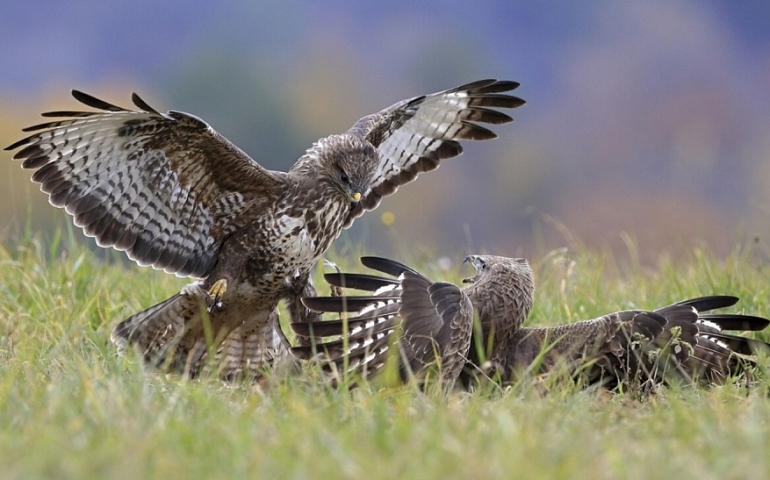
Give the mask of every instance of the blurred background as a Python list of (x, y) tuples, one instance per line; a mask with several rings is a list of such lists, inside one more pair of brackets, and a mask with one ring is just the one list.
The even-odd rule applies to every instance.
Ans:
[[(496, 141), (466, 144), (465, 154), (402, 189), (364, 217), (337, 244), (361, 245), (370, 253), (401, 255), (414, 247), (454, 258), (478, 250), (533, 257), (577, 239), (591, 247), (625, 255), (630, 241), (649, 262), (705, 244), (719, 254), (745, 242), (767, 243), (770, 231), (770, 2), (764, 1), (528, 2), (504, 0), (421, 2), (357, 2), (294, 0), (255, 2), (156, 1), (110, 2), (34, 0), (22, 2), (3, 1), (0, 20), (0, 144), (7, 145), (21, 137), (20, 128), (39, 122), (39, 112), (77, 107), (69, 92), (73, 87), (126, 107), (133, 90), (158, 110), (183, 110), (201, 117), (267, 168), (287, 170), (316, 138), (347, 130), (357, 119), (403, 99), (490, 77), (518, 80), (523, 85), (515, 92), (529, 103), (514, 111), (514, 123), (493, 128), (501, 137)], [(4, 238), (18, 238), (21, 232), (53, 229), (70, 221), (62, 211), (52, 208), (10, 153), (3, 153), (0, 181), (0, 222)]]

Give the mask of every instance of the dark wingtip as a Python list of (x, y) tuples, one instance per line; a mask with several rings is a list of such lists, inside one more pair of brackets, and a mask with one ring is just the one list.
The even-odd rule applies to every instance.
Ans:
[[(4, 147), (4, 150), (7, 151), (13, 150), (19, 147), (28, 143), (29, 143), (29, 138), (24, 138), (6, 147)], [(16, 159), (20, 158), (19, 152), (17, 152), (14, 156), (13, 158)]]
[(406, 271), (408, 271), (420, 275), (415, 270), (399, 262), (387, 258), (372, 256), (364, 256), (359, 259), (363, 265), (369, 268), (397, 277)]
[(122, 108), (104, 101), (78, 90), (72, 89), (71, 93), (74, 98), (78, 101), (86, 105), (97, 109), (116, 112), (121, 111), (126, 111)]
[(700, 314), (699, 319), (711, 322), (719, 326), (722, 330), (737, 331), (762, 331), (770, 325), (770, 320), (763, 317), (749, 315), (735, 314)]
[(145, 112), (158, 114), (160, 113), (150, 106), (136, 93), (132, 92), (131, 98), (134, 105)]
[(309, 346), (296, 346), (289, 349), (290, 353), (296, 358), (303, 360), (308, 360), (314, 356), (315, 354), (314, 350)]
[(326, 273), (323, 278), (332, 286), (343, 288), (348, 288), (373, 292), (382, 287), (390, 285), (396, 285), (400, 282), (392, 279), (379, 277), (373, 275), (361, 274), (337, 273)]
[(728, 295), (709, 295), (711, 296), (706, 296), (689, 299), (677, 303), (677, 305), (686, 305), (691, 306), (700, 312), (703, 312), (733, 306), (739, 301), (739, 297)]
[(476, 89), (481, 92), (486, 93), (494, 93), (505, 92), (514, 90), (520, 86), (520, 83), (515, 81), (491, 79), (487, 80), (478, 82), (480, 85)]
[(508, 92), (514, 90), (520, 86), (520, 82), (505, 80), (487, 79), (473, 82), (455, 88), (453, 91), (466, 91), (470, 97), (478, 97), (495, 98), (499, 100), (505, 99), (505, 104), (495, 105), (508, 108), (516, 108), (526, 103), (523, 99), (510, 95), (503, 94), (503, 92)]

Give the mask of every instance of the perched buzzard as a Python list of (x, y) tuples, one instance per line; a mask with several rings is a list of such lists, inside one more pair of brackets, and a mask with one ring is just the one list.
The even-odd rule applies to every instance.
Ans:
[(65, 118), (24, 129), (34, 134), (7, 147), (6, 151), (22, 147), (13, 157), (24, 160), (22, 167), (35, 170), (31, 180), (39, 183), (53, 205), (65, 208), (79, 226), (101, 246), (125, 251), (136, 263), (199, 279), (168, 299), (126, 319), (114, 329), (111, 339), (120, 346), (137, 345), (149, 364), (195, 376), (214, 351), (224, 375), (257, 371), (286, 355), (286, 341), (277, 325), (277, 303), (284, 298), (294, 320), (312, 320), (312, 315), (300, 304), (300, 297), (316, 294), (309, 278), (310, 270), (345, 226), (422, 172), (437, 168), (440, 160), (461, 154), (461, 139), (485, 140), (497, 135), (474, 122), (501, 124), (513, 119), (493, 108), (516, 108), (525, 101), (503, 93), (518, 88), (518, 82), (482, 80), (442, 92), (402, 101), (378, 113), (361, 118), (345, 133), (320, 139), (286, 172), (266, 170), (196, 116), (176, 111), (161, 114), (133, 93), (132, 99), (138, 110), (127, 110), (74, 90), (73, 97), (100, 112), (59, 111), (42, 115)]
[[(526, 260), (476, 254), (467, 258), (476, 267), (477, 275), (464, 281), (471, 284), (461, 289), (444, 283), (436, 289), (430, 303), (419, 304), (405, 299), (425, 294), (425, 285), (432, 285), (428, 279), (419, 284), (408, 280), (414, 274), (410, 268), (389, 260), (362, 258), (364, 265), (395, 277), (359, 274), (328, 274), (324, 276), (331, 285), (376, 292), (369, 296), (319, 297), (302, 300), (312, 309), (329, 312), (360, 312), (344, 322), (335, 320), (306, 324), (293, 323), (292, 328), (300, 334), (327, 340), (312, 347), (296, 347), (291, 350), (300, 359), (319, 358), (324, 366), (340, 369), (347, 363), (349, 368), (366, 376), (378, 372), (385, 363), (387, 347), (397, 341), (408, 346), (413, 342), (408, 337), (422, 334), (438, 353), (450, 347), (461, 359), (441, 358), (443, 364), (452, 365), (452, 374), (458, 361), (467, 363), (461, 377), (466, 386), (473, 384), (473, 376), (482, 372), (506, 383), (525, 370), (537, 374), (563, 368), (592, 384), (600, 384), (609, 388), (634, 382), (643, 387), (652, 387), (675, 378), (687, 382), (721, 383), (731, 376), (745, 372), (757, 350), (769, 348), (764, 342), (725, 333), (721, 330), (762, 330), (770, 324), (770, 319), (734, 314), (709, 314), (704, 312), (734, 305), (739, 299), (729, 296), (709, 296), (687, 300), (651, 311), (631, 310), (612, 313), (595, 319), (554, 327), (521, 327), (531, 308), (534, 291), (532, 271)], [(454, 345), (459, 337), (465, 340), (469, 328), (465, 312), (462, 323), (444, 312), (465, 311), (468, 298), (480, 320), (467, 356)], [(420, 367), (432, 358), (430, 350), (403, 348), (399, 351), (402, 366)]]

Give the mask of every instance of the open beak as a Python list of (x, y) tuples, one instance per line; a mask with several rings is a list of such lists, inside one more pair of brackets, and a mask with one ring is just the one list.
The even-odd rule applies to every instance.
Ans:
[(476, 276), (468, 278), (463, 279), (461, 283), (474, 283), (476, 280), (478, 276), (478, 269), (476, 268), (475, 257), (476, 256), (471, 255), (469, 256), (468, 256), (464, 259), (463, 263), (472, 263), (477, 274)]

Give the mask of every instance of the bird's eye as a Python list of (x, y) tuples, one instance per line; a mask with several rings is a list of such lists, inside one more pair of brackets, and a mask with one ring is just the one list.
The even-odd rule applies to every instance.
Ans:
[(340, 177), (342, 182), (346, 184), (350, 183), (350, 180), (348, 176), (345, 172), (342, 172), (341, 177)]

